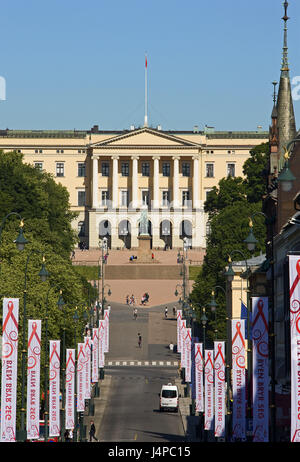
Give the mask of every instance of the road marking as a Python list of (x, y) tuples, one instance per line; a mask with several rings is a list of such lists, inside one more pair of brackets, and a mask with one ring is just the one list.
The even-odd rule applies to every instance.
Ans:
[(145, 367), (145, 366), (150, 367), (154, 366), (157, 367), (178, 367), (179, 365), (179, 361), (159, 361), (153, 360), (151, 361), (147, 360), (143, 361), (137, 360), (121, 360), (111, 361), (111, 360), (106, 363), (106, 367), (116, 367), (120, 366), (120, 367), (124, 366)]

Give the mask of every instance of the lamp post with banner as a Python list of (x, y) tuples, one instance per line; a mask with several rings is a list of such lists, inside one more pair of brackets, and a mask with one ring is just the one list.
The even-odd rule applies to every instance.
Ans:
[(250, 251), (254, 251), (258, 242), (253, 233), (253, 220), (255, 216), (260, 215), (264, 217), (270, 239), (267, 241), (266, 248), (266, 254), (269, 261), (271, 273), (270, 301), (269, 306), (269, 331), (270, 343), (271, 383), (271, 392), (270, 396), (271, 400), (270, 406), (271, 412), (271, 441), (276, 442), (276, 391), (275, 387), (276, 381), (276, 368), (275, 345), (275, 301), (274, 297), (275, 291), (274, 258), (274, 239), (275, 231), (274, 227), (276, 219), (276, 216), (269, 217), (263, 212), (258, 211), (251, 215), (249, 222), (250, 231), (244, 242)]
[(33, 253), (37, 253), (42, 254), (42, 258), (43, 260), (41, 269), (38, 274), (42, 282), (46, 281), (49, 275), (49, 274), (45, 267), (45, 259), (44, 254), (42, 251), (35, 249), (31, 249), (27, 257), (25, 267), (24, 283), (23, 298), (23, 334), (22, 357), (22, 365), (21, 398), (21, 428), (19, 433), (19, 437), (21, 441), (26, 441), (25, 416), (26, 411), (25, 408), (25, 391), (26, 369), (26, 344), (27, 346), (26, 337), (27, 311), (27, 282), (28, 264), (31, 257)]

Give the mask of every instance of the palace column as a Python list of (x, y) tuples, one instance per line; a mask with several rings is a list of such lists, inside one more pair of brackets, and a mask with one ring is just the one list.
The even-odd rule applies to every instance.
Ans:
[(160, 157), (158, 156), (153, 156), (152, 158), (154, 162), (153, 181), (153, 208), (155, 209), (159, 208), (159, 163)]
[(199, 208), (199, 157), (197, 156), (193, 156), (193, 208)]
[(131, 157), (132, 161), (132, 208), (137, 208), (138, 206), (138, 163), (139, 157), (137, 156), (133, 156)]
[(179, 206), (179, 162), (180, 158), (181, 157), (177, 156), (172, 157), (172, 158), (174, 162), (173, 165), (173, 206), (174, 208), (178, 208)]
[(118, 161), (119, 157), (117, 156), (112, 156), (113, 164), (112, 186), (112, 206), (113, 208), (117, 208), (119, 203), (118, 192), (119, 192), (118, 187)]
[(92, 208), (97, 208), (99, 204), (98, 203), (98, 162), (99, 156), (92, 156), (93, 166), (93, 181), (92, 188), (93, 186), (92, 193)]

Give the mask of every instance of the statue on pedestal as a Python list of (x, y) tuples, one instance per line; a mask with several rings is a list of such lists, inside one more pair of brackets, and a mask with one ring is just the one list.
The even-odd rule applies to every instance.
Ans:
[(140, 235), (144, 235), (149, 236), (148, 227), (148, 220), (147, 209), (143, 209), (141, 213), (140, 224)]

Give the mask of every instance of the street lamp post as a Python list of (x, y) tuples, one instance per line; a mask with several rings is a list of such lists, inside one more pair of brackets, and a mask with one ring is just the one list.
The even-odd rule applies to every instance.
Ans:
[[(248, 394), (247, 416), (250, 422), (251, 416), (251, 409), (252, 411), (251, 402), (251, 387), (252, 365), (252, 352), (250, 334), (250, 308), (249, 285), (249, 273), (250, 271), (247, 260), (243, 252), (237, 249), (231, 251), (229, 258), (229, 265), (228, 269), (225, 273), (225, 277), (227, 277), (228, 282), (232, 282), (234, 276), (234, 272), (232, 268), (232, 264), (231, 259), (233, 254), (239, 254), (244, 260), (246, 268), (245, 274), (246, 280), (247, 312), (247, 372)], [(256, 239), (252, 234), (251, 238), (252, 242)]]
[(44, 423), (45, 439), (44, 437), (46, 443), (48, 439), (48, 417), (49, 413), (48, 394), (49, 371), (49, 365), (48, 360), (49, 356), (48, 345), (48, 302), (50, 290), (53, 288), (58, 288), (58, 286), (53, 284), (51, 284), (48, 290), (46, 298), (45, 311), (45, 355), (44, 378), (44, 388), (45, 404)]
[(26, 440), (25, 419), (25, 396), (26, 362), (26, 327), (27, 315), (26, 311), (27, 291), (27, 277), (28, 265), (30, 258), (33, 253), (41, 253), (43, 256), (43, 260), (42, 267), (39, 273), (39, 275), (43, 283), (49, 275), (45, 267), (44, 261), (45, 261), (43, 253), (40, 250), (32, 249), (27, 257), (25, 268), (23, 299), (23, 337), (22, 360), (22, 373), (21, 396), (21, 429), (20, 436), (21, 440)]
[(105, 236), (103, 239), (99, 241), (99, 243), (101, 250), (101, 277), (102, 287), (101, 291), (102, 297), (101, 295), (102, 305), (101, 309), (102, 313), (102, 320), (104, 316), (104, 305), (105, 301), (104, 294), (104, 289), (105, 283), (104, 285), (105, 276), (105, 272), (104, 268), (105, 262), (105, 258), (104, 251), (107, 251), (107, 239)]
[[(227, 338), (226, 343), (227, 352), (226, 353), (226, 381), (227, 385), (226, 389), (227, 405), (226, 427), (227, 441), (229, 441), (230, 417), (231, 415), (230, 396), (230, 389), (231, 391), (230, 382), (230, 372), (229, 355), (229, 351), (230, 345), (229, 338)], [(221, 286), (215, 286), (213, 291), (212, 292), (212, 297), (211, 301), (209, 305), (215, 312), (216, 314), (217, 304), (215, 300), (215, 292), (213, 292), (217, 289), (221, 289), (226, 297), (226, 290)], [(229, 318), (227, 318), (227, 322), (229, 325)]]
[(19, 233), (17, 237), (14, 242), (16, 245), (18, 250), (22, 251), (28, 242), (24, 236), (23, 232), (23, 228), (24, 224), (23, 219), (17, 212), (11, 212), (5, 216), (2, 221), (0, 227), (0, 243), (1, 241), (2, 233), (4, 226), (6, 222), (9, 217), (14, 215), (18, 217), (20, 220)]
[[(254, 250), (257, 242), (253, 234), (252, 228), (253, 226), (253, 219), (256, 215), (260, 215), (264, 216), (266, 220), (266, 224), (270, 225), (271, 237), (270, 242), (269, 253), (271, 273), (271, 298), (270, 317), (270, 324), (269, 322), (270, 330), (269, 335), (271, 342), (270, 341), (271, 351), (271, 402), (270, 406), (271, 412), (271, 441), (276, 442), (276, 391), (275, 387), (276, 379), (276, 369), (275, 346), (275, 290), (274, 261), (274, 229), (275, 217), (270, 218), (264, 213), (259, 211), (254, 213), (251, 217), (249, 222), (250, 230), (249, 234), (244, 241), (247, 245), (249, 250)], [(252, 235), (255, 239), (248, 239)]]
[(63, 315), (64, 322), (63, 327), (63, 331), (62, 352), (62, 359), (61, 363), (62, 375), (62, 421), (61, 428), (62, 426), (61, 435), (62, 441), (64, 441), (65, 425), (65, 373), (66, 363), (65, 359), (66, 353), (66, 341), (65, 336), (66, 328), (66, 324), (65, 307), (64, 309), (65, 303), (62, 296), (62, 291), (60, 291), (59, 301), (58, 299), (57, 305), (60, 311), (62, 311)]
[[(201, 320), (203, 331), (203, 371), (205, 375), (205, 359), (206, 339), (206, 326), (208, 319), (205, 313), (205, 308), (203, 308), (201, 317), (200, 321)], [(206, 441), (206, 432), (204, 428), (204, 420), (205, 410), (202, 414), (202, 424), (204, 441)]]

